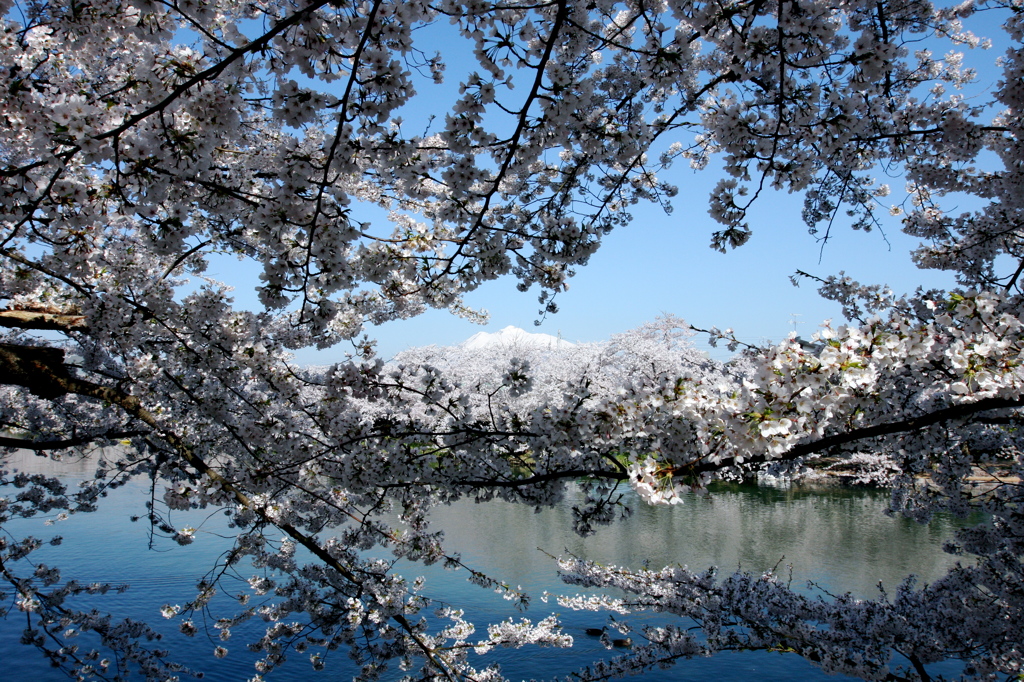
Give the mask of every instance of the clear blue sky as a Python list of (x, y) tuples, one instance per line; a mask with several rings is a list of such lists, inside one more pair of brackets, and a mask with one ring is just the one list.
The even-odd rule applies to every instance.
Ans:
[[(687, 170), (678, 172), (680, 189), (674, 214), (666, 215), (656, 206), (636, 206), (633, 222), (607, 236), (601, 249), (570, 283), (569, 291), (558, 296), (560, 312), (545, 319), (539, 328), (532, 325), (538, 314), (537, 292), (520, 293), (511, 279), (494, 281), (468, 297), (470, 304), (489, 310), (491, 320), (484, 328), (441, 311), (375, 328), (381, 355), (388, 357), (409, 346), (458, 343), (477, 331), (495, 331), (509, 325), (556, 335), (571, 341), (598, 341), (646, 322), (663, 313), (672, 313), (699, 327), (732, 327), (742, 341), (780, 340), (794, 328), (807, 337), (825, 319), (841, 320), (839, 306), (821, 298), (810, 280), (795, 288), (788, 278), (798, 269), (823, 277), (841, 271), (865, 283), (887, 283), (897, 292), (912, 292), (917, 286), (948, 287), (954, 284), (949, 274), (915, 269), (908, 254), (917, 241), (903, 235), (895, 218), (885, 231), (889, 244), (878, 231), (865, 233), (838, 226), (825, 248), (809, 233), (800, 217), (802, 199), (794, 195), (765, 195), (751, 216), (752, 238), (745, 246), (724, 255), (708, 248), (711, 233), (718, 227), (707, 213), (708, 190), (718, 177), (707, 171), (697, 175)], [(702, 338), (696, 343), (722, 360), (731, 354), (723, 348), (711, 349)]]

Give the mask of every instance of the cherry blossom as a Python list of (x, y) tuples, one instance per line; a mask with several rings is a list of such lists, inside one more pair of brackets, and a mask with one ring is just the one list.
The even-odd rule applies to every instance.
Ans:
[[(345, 647), (373, 680), (389, 661), (426, 678), (500, 679), (499, 669), (467, 653), (507, 646), (568, 646), (572, 640), (547, 616), (476, 627), (454, 607), (436, 611), (419, 582), (392, 571), (394, 557), (467, 569), (473, 582), (525, 606), (529, 595), (461, 562), (430, 523), (430, 508), (461, 498), (502, 499), (539, 507), (561, 504), (572, 481), (585, 489), (573, 523), (582, 535), (627, 513), (629, 488), (649, 504), (678, 503), (680, 491), (720, 479), (801, 474), (819, 456), (846, 460), (863, 480), (890, 487), (893, 512), (924, 521), (936, 512), (985, 512), (989, 521), (959, 533), (948, 549), (972, 558), (931, 586), (906, 583), (874, 600), (796, 594), (777, 575), (598, 566), (567, 556), (561, 566), (569, 583), (624, 589), (629, 598), (564, 598), (571, 608), (664, 611), (681, 617), (678, 626), (647, 630), (628, 653), (580, 673), (596, 679), (728, 649), (786, 650), (831, 671), (873, 679), (929, 679), (934, 661), (962, 660), (965, 679), (1007, 679), (1021, 674), (1022, 570), (1022, 266), (1024, 14), (1019, 0), (939, 4), (890, 0), (488, 2), (483, 0), (254, 2), (0, 0), (0, 323), (1, 445), (69, 458), (104, 446), (94, 477), (73, 491), (57, 477), (0, 472), (0, 520), (94, 512), (108, 490), (143, 476), (154, 485), (153, 533), (186, 545), (197, 531), (170, 523), (174, 509), (225, 509), (237, 531), (224, 565), (252, 588), (237, 612), (216, 615), (220, 642), (245, 620), (265, 622), (256, 673), (267, 675), (295, 651), (322, 670), (326, 651)], [(485, 357), (422, 348), (388, 364), (373, 354), (371, 326), (436, 308), (479, 319), (463, 297), (487, 281), (506, 277), (523, 291), (539, 288), (543, 315), (557, 313), (556, 297), (612, 231), (629, 229), (631, 206), (649, 200), (670, 210), (676, 191), (666, 171), (677, 161), (723, 173), (708, 201), (714, 249), (743, 247), (753, 232), (747, 209), (773, 189), (803, 194), (805, 224), (822, 240), (844, 224), (872, 230), (895, 218), (919, 240), (915, 263), (956, 273), (958, 289), (898, 295), (881, 283), (857, 283), (841, 274), (817, 279), (823, 296), (841, 303), (846, 319), (717, 365), (689, 346), (685, 325), (670, 317), (610, 340), (557, 355), (517, 352)], [(3, 601), (28, 620), (22, 639), (75, 677), (168, 679), (192, 672), (158, 646), (150, 626), (80, 607), (77, 597), (123, 587), (85, 584), (32, 558), (44, 539), (4, 537), (0, 542)], [(242, 309), (207, 271), (223, 258), (240, 258), (260, 271), (258, 309)], [(189, 635), (218, 590), (216, 573), (201, 580), (192, 602), (163, 608)], [(351, 343), (351, 356), (329, 367), (298, 368), (291, 352)], [(97, 633), (103, 650), (60, 645), (79, 631)], [(982, 35), (980, 18), (999, 17), (1000, 35)], [(730, 330), (712, 329), (711, 340), (741, 346)], [(230, 657), (239, 645), (214, 644), (212, 655)]]

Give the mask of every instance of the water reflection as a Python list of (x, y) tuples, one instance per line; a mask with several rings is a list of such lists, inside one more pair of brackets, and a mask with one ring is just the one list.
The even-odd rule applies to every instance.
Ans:
[[(438, 566), (400, 566), (409, 576), (426, 575), (426, 595), (466, 608), (468, 618), (481, 625), (511, 617), (542, 618), (557, 606), (536, 600), (543, 592), (572, 593), (576, 591), (560, 582), (552, 555), (570, 553), (605, 563), (629, 566), (683, 564), (697, 571), (716, 564), (725, 573), (738, 568), (758, 572), (779, 564), (792, 566), (795, 586), (811, 579), (826, 590), (875, 598), (879, 581), (890, 590), (910, 572), (926, 581), (934, 580), (956, 561), (941, 551), (942, 542), (952, 536), (959, 522), (942, 516), (926, 526), (884, 515), (888, 495), (880, 491), (826, 489), (719, 487), (709, 497), (689, 495), (682, 506), (654, 508), (636, 504), (633, 515), (583, 540), (571, 532), (573, 494), (564, 506), (536, 513), (532, 508), (495, 501), (480, 505), (467, 501), (436, 510), (434, 525), (445, 530), (448, 548), (461, 553), (467, 565), (530, 591), (536, 599), (528, 613), (518, 614), (499, 596), (466, 583), (466, 571), (444, 571)], [(38, 518), (7, 525), (7, 533), (63, 534), (62, 546), (42, 549), (35, 559), (63, 565), (66, 576), (86, 581), (123, 580), (133, 585), (126, 594), (93, 598), (89, 605), (149, 621), (167, 636), (162, 645), (207, 671), (206, 680), (233, 682), (251, 678), (255, 657), (244, 651), (244, 641), (258, 636), (259, 622), (247, 632), (236, 630), (231, 656), (219, 662), (210, 655), (216, 643), (202, 637), (187, 640), (157, 614), (161, 604), (183, 603), (194, 595), (194, 583), (213, 566), (229, 543), (223, 517), (202, 514), (176, 516), (177, 523), (204, 527), (193, 546), (182, 548), (168, 540), (151, 545), (148, 525), (128, 521), (130, 515), (144, 514), (149, 491), (147, 481), (113, 491), (97, 513), (78, 515), (47, 529)], [(597, 658), (610, 655), (584, 629), (603, 625), (603, 614), (561, 612), (564, 628), (577, 639), (573, 650), (499, 650), (494, 657), (511, 679), (548, 678), (566, 675)], [(750, 653), (686, 662), (668, 671), (649, 672), (642, 680), (749, 680), (830, 679), (800, 659), (778, 654)], [(3, 466), (78, 479), (91, 475), (90, 462), (58, 462), (22, 453)], [(39, 656), (27, 651), (16, 657), (6, 656), (5, 672), (16, 678), (47, 682), (65, 679)], [(21, 652), (17, 640), (24, 621), (14, 616), (0, 623), (0, 652)], [(312, 672), (305, 656), (296, 655), (271, 678), (288, 682), (308, 679)], [(339, 651), (319, 680), (346, 680), (354, 674), (351, 664)], [(636, 624), (653, 623), (666, 616), (643, 615)], [(228, 604), (215, 617), (233, 612)]]
[[(910, 573), (927, 583), (943, 575), (958, 559), (942, 552), (941, 546), (963, 522), (941, 515), (926, 526), (884, 514), (889, 497), (885, 491), (835, 488), (761, 488), (753, 486), (718, 486), (710, 496), (688, 495), (683, 505), (665, 508), (633, 504), (634, 515), (583, 539), (571, 532), (573, 496), (561, 507), (536, 513), (529, 507), (495, 501), (477, 505), (464, 501), (435, 513), (435, 524), (446, 531), (448, 547), (461, 552), (467, 564), (532, 591), (535, 598), (545, 591), (572, 595), (577, 589), (559, 582), (551, 554), (572, 554), (602, 563), (638, 567), (647, 563), (654, 568), (677, 563), (698, 571), (716, 565), (723, 574), (738, 569), (759, 572), (778, 566), (792, 566), (793, 587), (810, 591), (849, 592), (859, 597), (877, 598), (879, 582), (890, 591)], [(800, 658), (762, 652), (749, 652), (683, 662), (668, 671), (650, 671), (642, 680), (729, 680), (836, 680), (845, 678), (825, 675)], [(577, 639), (570, 657), (559, 651), (532, 650), (526, 659), (521, 652), (498, 653), (504, 672), (512, 679), (552, 676), (610, 655), (585, 630), (605, 624), (602, 613), (560, 613), (566, 631)], [(452, 573), (427, 575), (432, 594), (466, 604), (468, 616), (482, 622), (512, 615), (494, 595), (481, 595)], [(665, 623), (671, 616), (645, 613), (631, 620), (636, 626)], [(551, 604), (536, 604), (538, 618)], [(812, 580), (817, 588), (804, 587)]]
[(98, 460), (107, 450), (102, 448), (97, 448), (94, 453), (87, 456), (75, 454), (39, 453), (27, 450), (19, 450), (5, 454), (0, 454), (0, 469), (33, 474), (41, 474), (60, 478), (66, 483), (77, 481), (92, 477)]
[(906, 519), (885, 516), (888, 495), (885, 491), (830, 488), (799, 488), (777, 489), (748, 486), (720, 486), (709, 495), (688, 494), (683, 505), (662, 508), (633, 504), (634, 515), (583, 539), (571, 532), (571, 504), (535, 514), (532, 508), (501, 502), (474, 505), (466, 501), (435, 513), (436, 525), (444, 529), (450, 546), (463, 552), (474, 566), (485, 566), (525, 585), (551, 573), (552, 562), (540, 549), (551, 554), (570, 553), (604, 563), (630, 566), (683, 564), (697, 571), (713, 565), (725, 572), (740, 569), (756, 572), (790, 564), (795, 581), (812, 580), (832, 592), (850, 592), (859, 597), (876, 597), (879, 582), (892, 588), (911, 572), (927, 583), (942, 575), (957, 559), (941, 551), (941, 546), (962, 522), (944, 515), (923, 526)]

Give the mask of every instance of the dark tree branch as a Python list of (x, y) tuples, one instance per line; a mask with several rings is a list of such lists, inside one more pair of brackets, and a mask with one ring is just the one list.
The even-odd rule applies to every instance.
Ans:
[[(263, 523), (275, 526), (299, 543), (326, 565), (333, 569), (359, 592), (363, 590), (363, 581), (331, 553), (314, 537), (288, 523), (272, 519), (266, 508), (256, 503), (234, 483), (223, 476), (194, 451), (182, 437), (157, 421), (153, 414), (143, 407), (140, 399), (116, 389), (73, 377), (64, 363), (64, 351), (56, 348), (23, 346), (0, 344), (0, 384), (22, 385), (39, 397), (53, 399), (69, 393), (98, 399), (119, 407), (126, 413), (151, 427), (190, 467), (216, 484), (240, 505), (253, 511)], [(447, 667), (434, 649), (418, 635), (412, 623), (402, 613), (391, 616), (421, 650), (447, 678), (452, 679)]]
[(878, 424), (828, 436), (823, 438), (794, 446), (780, 456), (772, 457), (765, 453), (744, 457), (740, 463), (734, 457), (715, 461), (705, 460), (677, 469), (672, 473), (685, 474), (700, 474), (740, 465), (759, 464), (780, 461), (792, 461), (836, 447), (883, 436), (917, 431), (941, 423), (964, 418), (982, 412), (999, 409), (1024, 407), (1024, 396), (1015, 399), (999, 398), (986, 398), (973, 403), (957, 404), (921, 415), (893, 422)]
[(196, 74), (176, 87), (162, 99), (140, 112), (129, 117), (120, 125), (94, 137), (97, 141), (112, 137), (117, 137), (150, 116), (163, 110), (193, 87), (203, 82), (216, 79), (228, 66), (248, 54), (265, 49), (272, 44), (273, 39), (287, 29), (299, 23), (308, 16), (328, 4), (332, 0), (318, 0), (280, 20), (261, 36), (237, 48), (216, 64)]

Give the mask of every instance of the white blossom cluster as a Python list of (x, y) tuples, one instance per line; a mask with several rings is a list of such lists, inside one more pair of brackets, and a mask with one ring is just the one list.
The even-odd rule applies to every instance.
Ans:
[[(54, 454), (111, 444), (92, 480), (73, 492), (49, 477), (0, 473), (0, 519), (93, 512), (107, 489), (146, 475), (161, 492), (144, 515), (159, 536), (188, 545), (197, 531), (170, 523), (170, 510), (224, 508), (238, 533), (224, 563), (200, 580), (194, 600), (164, 610), (192, 635), (228, 573), (250, 585), (235, 613), (216, 616), (219, 643), (244, 621), (264, 622), (256, 674), (265, 675), (296, 653), (320, 670), (343, 648), (372, 681), (392, 663), (415, 678), (499, 679), (500, 670), (467, 654), (500, 646), (571, 644), (552, 619), (491, 624), (485, 638), (454, 609), (436, 617), (420, 583), (392, 572), (395, 557), (468, 569), (471, 581), (526, 606), (527, 594), (463, 564), (429, 522), (431, 507), (465, 497), (554, 506), (576, 480), (587, 494), (573, 515), (580, 534), (629, 512), (621, 491), (631, 485), (647, 503), (677, 503), (680, 490), (723, 478), (799, 470), (820, 454), (849, 460), (892, 491), (892, 510), (923, 521), (938, 511), (987, 513), (987, 523), (961, 531), (948, 549), (974, 559), (927, 588), (905, 583), (893, 597), (806, 599), (772, 576), (623, 569), (566, 561), (571, 581), (626, 589), (629, 600), (566, 601), (573, 608), (661, 609), (680, 616), (680, 626), (648, 631), (631, 653), (586, 671), (595, 679), (729, 648), (788, 650), (831, 670), (873, 679), (927, 679), (936, 660), (963, 660), (965, 679), (1006, 679), (1020, 674), (1024, 535), (1021, 450), (1024, 196), (1024, 11), (1019, 0), (972, 0), (949, 6), (922, 0), (776, 0), (326, 1), (0, 0), (0, 445)], [(364, 327), (440, 307), (474, 318), (462, 295), (507, 274), (525, 291), (537, 284), (545, 312), (611, 229), (628, 229), (630, 207), (642, 199), (672, 207), (664, 170), (677, 160), (724, 173), (710, 199), (712, 247), (723, 250), (748, 242), (747, 209), (768, 188), (803, 193), (805, 222), (824, 239), (847, 212), (855, 228), (870, 229), (895, 215), (920, 242), (917, 264), (956, 272), (961, 288), (907, 296), (838, 276), (820, 280), (821, 294), (842, 304), (849, 323), (824, 325), (814, 338), (749, 349), (727, 368), (702, 360), (673, 318), (556, 356), (457, 357), (421, 350), (390, 365), (375, 357)], [(3, 604), (28, 620), (23, 640), (75, 677), (169, 679), (185, 675), (146, 625), (76, 607), (76, 596), (112, 587), (80, 584), (32, 558), (43, 539), (2, 537)], [(205, 276), (213, 259), (238, 258), (260, 270), (259, 310), (236, 308), (229, 287)], [(1002, 22), (991, 80), (978, 77), (964, 52), (989, 45), (971, 31), (979, 14)], [(289, 352), (352, 341), (355, 355), (328, 368), (298, 369)], [(884, 207), (898, 191), (874, 178), (883, 173), (906, 180), (906, 200)], [(99, 634), (103, 649), (85, 651), (69, 640), (86, 630)], [(366, 218), (367, 206), (386, 211), (385, 226)], [(236, 646), (217, 643), (212, 654), (230, 657)], [(731, 331), (712, 334), (735, 348)]]

